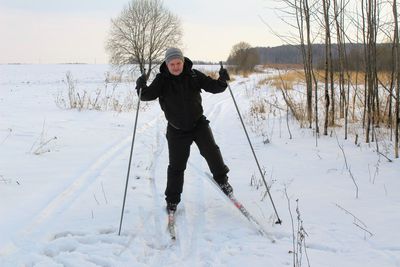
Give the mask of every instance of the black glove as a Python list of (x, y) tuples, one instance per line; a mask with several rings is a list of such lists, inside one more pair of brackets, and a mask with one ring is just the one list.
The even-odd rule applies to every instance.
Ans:
[(147, 86), (146, 85), (147, 78), (146, 74), (143, 74), (137, 79), (136, 84), (136, 89), (138, 90)]
[(219, 71), (219, 80), (220, 80), (225, 82), (230, 80), (230, 78), (229, 74), (227, 70), (221, 66), (220, 70)]

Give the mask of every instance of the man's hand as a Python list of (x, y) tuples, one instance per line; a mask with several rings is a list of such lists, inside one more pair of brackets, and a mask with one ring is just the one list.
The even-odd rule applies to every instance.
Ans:
[(137, 91), (139, 89), (141, 89), (147, 86), (146, 84), (147, 78), (146, 74), (142, 74), (137, 80), (136, 83), (136, 87)]
[(221, 64), (221, 67), (219, 71), (219, 80), (223, 81), (225, 82), (230, 80), (230, 77), (228, 71), (224, 68), (223, 68)]

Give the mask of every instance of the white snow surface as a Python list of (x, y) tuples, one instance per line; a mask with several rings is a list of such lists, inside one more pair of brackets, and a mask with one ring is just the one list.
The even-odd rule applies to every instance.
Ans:
[[(67, 93), (66, 72), (71, 72), (78, 89), (93, 90), (104, 87), (105, 73), (114, 71), (107, 65), (0, 65), (0, 266), (8, 267), (25, 266), (218, 266), (293, 266), (293, 231), (285, 189), (290, 200), (292, 216), (297, 233), (296, 199), (305, 232), (306, 256), (303, 245), (302, 266), (309, 266), (324, 267), (400, 267), (400, 160), (390, 162), (375, 152), (375, 144), (354, 145), (354, 137), (344, 140), (342, 130), (337, 128), (338, 142), (335, 136), (321, 136), (316, 147), (313, 130), (301, 128), (292, 118), (289, 123), (293, 138), (290, 139), (286, 124), (286, 110), (274, 109), (262, 122), (249, 118), (250, 102), (261, 97), (272, 103), (274, 98), (282, 105), (278, 92), (267, 84), (257, 88), (257, 82), (271, 74), (271, 70), (244, 78), (238, 77), (230, 84), (245, 119), (254, 148), (262, 167), (279, 215), (284, 224), (275, 226), (276, 217), (269, 198), (264, 196), (266, 187), (251, 185), (252, 175), (259, 184), (260, 176), (228, 90), (220, 94), (202, 93), (205, 114), (210, 121), (216, 141), (230, 170), (229, 177), (236, 196), (276, 240), (274, 244), (264, 237), (228, 202), (222, 198), (207, 178), (208, 168), (194, 143), (185, 174), (184, 192), (177, 213), (177, 241), (171, 241), (168, 235), (164, 198), (168, 160), (168, 149), (165, 136), (166, 122), (157, 100), (141, 104), (121, 236), (118, 232), (134, 122), (136, 111), (124, 112), (61, 109), (56, 104), (56, 96)], [(116, 89), (122, 94), (134, 89), (134, 82), (122, 82)], [(338, 143), (343, 147), (348, 165), (359, 188), (358, 197)], [(215, 71), (218, 66), (207, 66)], [(393, 159), (392, 150), (388, 156)], [(40, 148), (41, 153), (33, 153)]]

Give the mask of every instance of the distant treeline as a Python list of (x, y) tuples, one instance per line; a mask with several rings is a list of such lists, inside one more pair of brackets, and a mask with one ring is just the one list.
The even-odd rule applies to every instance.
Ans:
[[(283, 46), (271, 47), (256, 47), (252, 48), (259, 56), (259, 64), (303, 64), (303, 62), (300, 50), (300, 45), (281, 45)], [(363, 44), (346, 44), (347, 64), (349, 70), (365, 70), (364, 55), (364, 48)], [(377, 66), (378, 70), (391, 70), (393, 62), (392, 49), (392, 44), (377, 44)], [(313, 63), (315, 68), (323, 68), (325, 60), (325, 44), (313, 44), (312, 47)], [(333, 69), (337, 68), (338, 48), (337, 44), (332, 44)]]

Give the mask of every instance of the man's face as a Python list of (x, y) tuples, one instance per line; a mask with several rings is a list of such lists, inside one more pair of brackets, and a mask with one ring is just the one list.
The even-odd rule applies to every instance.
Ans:
[(173, 75), (177, 76), (181, 74), (182, 73), (184, 64), (182, 60), (180, 59), (173, 59), (167, 63), (167, 67), (170, 73)]

